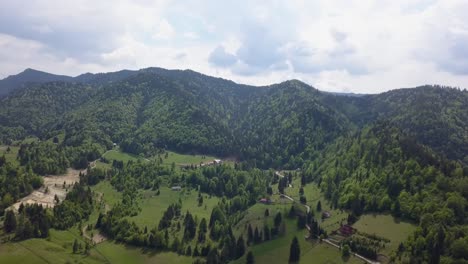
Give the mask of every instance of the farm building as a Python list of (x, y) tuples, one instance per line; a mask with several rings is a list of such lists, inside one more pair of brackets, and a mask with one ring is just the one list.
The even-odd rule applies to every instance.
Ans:
[(271, 202), (272, 201), (268, 198), (262, 198), (258, 201), (261, 203), (266, 204), (270, 204)]
[(215, 165), (222, 164), (222, 160), (218, 159), (214, 159), (213, 163), (214, 163)]
[(331, 213), (327, 211), (324, 211), (322, 214), (322, 219), (330, 218), (331, 217)]
[(339, 228), (339, 230), (340, 234), (344, 236), (349, 236), (353, 234), (356, 230), (357, 229), (355, 229), (349, 225), (344, 225)]
[(181, 186), (175, 186), (171, 187), (172, 191), (180, 191), (182, 189)]

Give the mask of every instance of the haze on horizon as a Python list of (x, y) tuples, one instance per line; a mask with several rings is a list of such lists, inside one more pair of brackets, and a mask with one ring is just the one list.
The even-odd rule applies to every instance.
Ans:
[(106, 72), (124, 69), (138, 69), (153, 66), (174, 69), (189, 69), (247, 84), (264, 85), (291, 79), (299, 79), (321, 90), (338, 92), (377, 93), (396, 88), (417, 86), (424, 84), (439, 84), (464, 88), (468, 87), (468, 15), (468, 1), (458, 0), (363, 1), (359, 0), (318, 1), (203, 1), (139, 0), (101, 1), (79, 0), (72, 3), (58, 0), (44, 1), (14, 1), (0, 0), (0, 78), (19, 73), (27, 68), (74, 76), (86, 72)]

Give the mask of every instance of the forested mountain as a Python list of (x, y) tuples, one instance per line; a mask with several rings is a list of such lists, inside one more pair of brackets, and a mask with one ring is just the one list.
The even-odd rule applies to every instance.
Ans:
[(108, 146), (113, 142), (119, 143), (125, 151), (137, 154), (150, 155), (160, 149), (171, 149), (183, 152), (195, 152), (237, 157), (264, 168), (272, 167), (296, 168), (338, 137), (348, 134), (376, 121), (388, 121), (421, 144), (426, 145), (442, 156), (467, 163), (468, 143), (468, 92), (452, 88), (432, 86), (396, 90), (377, 95), (345, 96), (323, 93), (299, 81), (290, 81), (263, 87), (240, 85), (228, 80), (206, 76), (189, 70), (167, 70), (159, 68), (149, 68), (136, 71), (124, 71), (100, 74), (86, 74), (73, 78), (71, 82), (51, 82), (40, 84), (32, 84), (11, 93), (3, 99), (0, 108), (0, 122), (3, 141), (18, 139), (27, 135), (33, 135), (46, 139), (61, 133), (65, 134), (64, 145), (77, 146), (86, 141)]
[(70, 81), (73, 79), (69, 76), (57, 75), (31, 69), (26, 69), (26, 70), (16, 75), (9, 76), (2, 80), (0, 80), (0, 97), (7, 95), (7, 94), (28, 84), (29, 83), (41, 83), (55, 81)]

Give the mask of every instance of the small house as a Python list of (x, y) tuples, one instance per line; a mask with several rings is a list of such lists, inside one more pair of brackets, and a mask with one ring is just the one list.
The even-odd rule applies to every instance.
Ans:
[(258, 201), (261, 203), (266, 204), (270, 204), (271, 202), (271, 200), (267, 198), (262, 198)]
[(349, 236), (355, 233), (356, 229), (355, 229), (349, 225), (342, 225), (339, 229), (340, 234), (347, 237), (348, 236)]
[(173, 186), (171, 187), (172, 191), (180, 191), (182, 189), (181, 186)]
[(331, 213), (327, 211), (324, 211), (322, 214), (322, 219), (330, 218), (331, 217)]
[(218, 159), (214, 159), (213, 163), (216, 165), (222, 164), (222, 160)]

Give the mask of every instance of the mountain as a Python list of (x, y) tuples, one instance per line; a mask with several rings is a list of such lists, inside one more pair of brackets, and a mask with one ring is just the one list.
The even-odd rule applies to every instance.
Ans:
[(0, 121), (3, 140), (20, 138), (28, 133), (45, 139), (55, 133), (65, 133), (65, 143), (72, 145), (78, 145), (89, 136), (96, 143), (107, 146), (112, 142), (120, 143), (125, 150), (132, 153), (150, 155), (162, 147), (184, 152), (198, 152), (237, 157), (262, 167), (274, 167), (297, 168), (337, 138), (354, 132), (369, 124), (379, 121), (388, 121), (421, 144), (428, 146), (446, 158), (468, 163), (468, 92), (446, 87), (434, 86), (424, 86), (411, 89), (399, 89), (376, 95), (346, 96), (322, 92), (302, 82), (294, 80), (268, 86), (259, 87), (237, 84), (228, 80), (208, 76), (189, 70), (169, 70), (158, 68), (149, 68), (136, 71), (125, 70), (111, 73), (85, 74), (61, 82), (31, 83), (2, 100), (0, 111)]
[(42, 83), (54, 81), (72, 81), (72, 77), (61, 75), (57, 75), (44, 72), (28, 68), (22, 72), (16, 75), (11, 75), (0, 81), (0, 97), (4, 96), (13, 91), (24, 86), (29, 83)]

